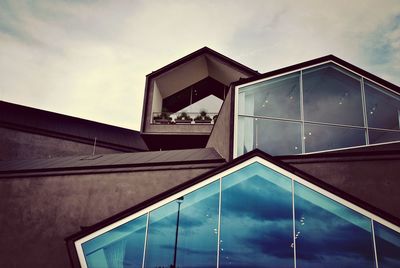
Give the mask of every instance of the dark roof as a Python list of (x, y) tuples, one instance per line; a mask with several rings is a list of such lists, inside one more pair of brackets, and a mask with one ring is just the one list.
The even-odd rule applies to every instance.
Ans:
[(66, 238), (68, 248), (72, 263), (74, 263), (73, 256), (76, 256), (74, 241), (109, 225), (162, 200), (177, 193), (202, 181), (210, 177), (218, 174), (247, 160), (257, 156), (262, 158), (308, 181), (313, 184), (326, 190), (358, 206), (379, 216), (396, 225), (400, 226), (400, 219), (365, 202), (349, 194), (334, 187), (329, 184), (306, 173), (267, 154), (259, 149), (255, 149), (221, 166), (207, 172), (172, 189), (166, 191), (133, 207), (121, 212), (90, 227), (86, 227), (82, 230)]
[(147, 151), (148, 149), (145, 143), (141, 137), (140, 132), (83, 119), (42, 110), (6, 102), (0, 100), (0, 126), (11, 128), (38, 134), (82, 142), (83, 143), (93, 144), (95, 138), (97, 138), (97, 145), (121, 150), (122, 151)]
[(370, 79), (399, 93), (400, 93), (400, 87), (387, 81), (356, 66), (337, 57), (333, 55), (329, 55), (300, 63), (262, 74), (256, 75), (249, 78), (242, 79), (234, 83), (234, 85), (239, 85), (269, 77), (282, 74), (304, 68), (314, 65), (329, 61), (333, 61), (357, 73)]
[(210, 54), (220, 59), (229, 63), (237, 68), (242, 71), (246, 72), (250, 75), (255, 75), (260, 74), (259, 72), (248, 67), (236, 61), (209, 48), (205, 46), (206, 47), (204, 47), (181, 58), (155, 71), (154, 71), (147, 75), (148, 77), (152, 77), (168, 71), (176, 67), (197, 57), (204, 54)]
[(115, 169), (119, 168), (136, 167), (163, 166), (168, 166), (199, 163), (223, 163), (226, 161), (212, 148), (205, 148), (201, 149), (192, 149), (164, 151), (157, 151), (126, 153), (82, 156), (61, 157), (48, 159), (20, 160), (0, 161), (0, 177), (20, 176), (33, 175), (42, 175), (47, 173), (62, 172), (62, 173), (80, 170), (94, 170)]

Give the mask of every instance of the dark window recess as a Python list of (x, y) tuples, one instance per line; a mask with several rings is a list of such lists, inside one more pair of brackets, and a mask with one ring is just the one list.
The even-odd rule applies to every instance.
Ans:
[(208, 77), (164, 99), (162, 103), (163, 111), (173, 113), (177, 112), (190, 105), (211, 95), (214, 95), (222, 100), (224, 100), (228, 90), (227, 86), (214, 79), (210, 77)]

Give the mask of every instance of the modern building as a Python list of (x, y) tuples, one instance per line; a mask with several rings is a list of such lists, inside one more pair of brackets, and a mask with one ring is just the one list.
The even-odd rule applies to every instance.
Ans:
[(262, 74), (206, 47), (147, 75), (141, 130), (138, 132), (4, 102), (0, 102), (0, 267), (8, 267), (250, 267), (400, 267), (400, 88), (335, 56), (330, 55)]

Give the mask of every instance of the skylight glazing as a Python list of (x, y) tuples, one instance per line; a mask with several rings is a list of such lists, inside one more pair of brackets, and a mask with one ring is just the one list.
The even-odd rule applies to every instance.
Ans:
[(390, 224), (376, 216), (331, 194), (288, 172), (262, 159), (256, 157), (177, 194), (142, 211), (128, 221), (124, 220), (109, 230), (106, 228), (75, 242), (79, 253), (81, 249), (81, 266), (86, 267), (118, 268), (123, 267), (290, 267), (378, 267), (383, 268), (400, 267), (400, 239), (399, 228)]
[(263, 150), (272, 155), (286, 155), (308, 153), (396, 141), (400, 141), (400, 97), (386, 89), (368, 80), (333, 63), (326, 63), (318, 66), (239, 87), (237, 107), (238, 113), (236, 131), (237, 140), (236, 147), (236, 156), (241, 155), (256, 148)]

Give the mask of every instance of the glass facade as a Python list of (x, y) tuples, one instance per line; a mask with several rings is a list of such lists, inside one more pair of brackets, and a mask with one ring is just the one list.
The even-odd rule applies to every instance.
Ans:
[(135, 267), (167, 268), (184, 267), (303, 267), (375, 267), (378, 262), (380, 268), (400, 267), (400, 234), (368, 217), (357, 211), (341, 203), (340, 199), (327, 196), (323, 190), (305, 185), (289, 173), (283, 174), (259, 162), (254, 161), (241, 168), (233, 168), (221, 177), (216, 176), (214, 180), (205, 186), (195, 188), (190, 192), (147, 212), (143, 215), (95, 237), (81, 244), (87, 266), (104, 268)]
[(400, 97), (384, 88), (332, 63), (327, 63), (282, 76), (259, 82), (239, 88), (238, 97), (238, 109), (236, 155), (241, 155), (256, 148), (260, 149), (272, 155), (291, 155), (389, 142), (400, 141)]
[(376, 247), (378, 258), (378, 263), (379, 267), (384, 268), (391, 268), (400, 267), (400, 234), (374, 221), (375, 238), (376, 242)]
[(313, 268), (322, 267), (330, 268), (341, 267), (347, 268), (358, 267), (375, 267), (375, 260), (371, 226), (371, 220), (364, 216), (342, 205), (337, 202), (322, 195), (296, 182), (294, 186), (294, 203), (296, 219), (296, 247), (297, 267)]
[(145, 238), (147, 215), (143, 215), (143, 216), (124, 224), (84, 243), (82, 247), (85, 255), (86, 263), (89, 268), (112, 267), (118, 268), (119, 267), (141, 267), (142, 263), (144, 248), (143, 242)]

